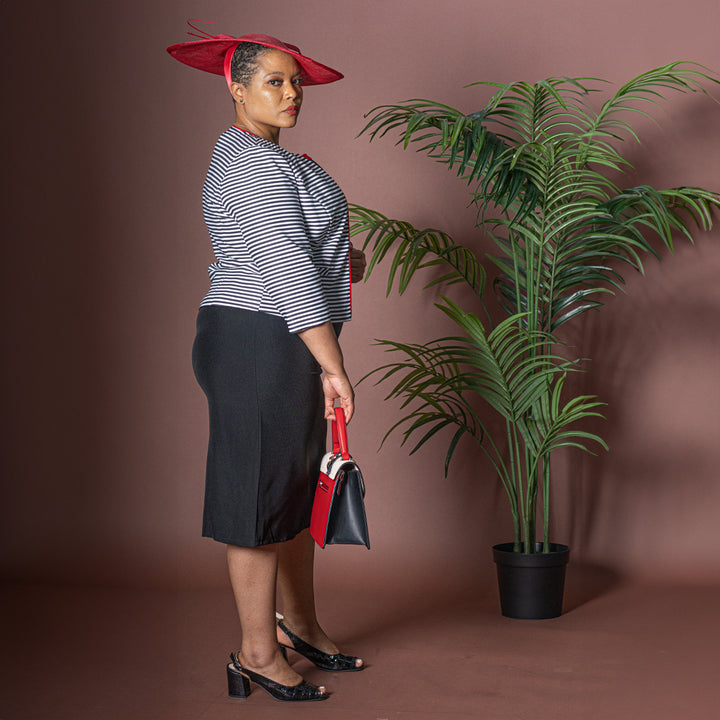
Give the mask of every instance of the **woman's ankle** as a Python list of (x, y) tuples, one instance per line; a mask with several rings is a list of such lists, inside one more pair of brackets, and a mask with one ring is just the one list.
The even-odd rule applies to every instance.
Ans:
[(272, 672), (282, 668), (287, 663), (280, 650), (279, 646), (276, 645), (269, 648), (264, 646), (258, 647), (244, 643), (237, 655), (238, 661), (241, 665), (261, 674), (265, 674), (265, 671)]

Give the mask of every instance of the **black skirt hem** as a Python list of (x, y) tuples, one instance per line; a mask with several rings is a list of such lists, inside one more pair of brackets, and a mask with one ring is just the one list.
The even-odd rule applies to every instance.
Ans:
[(266, 540), (238, 541), (234, 539), (227, 539), (216, 534), (203, 531), (202, 536), (223, 544), (249, 548), (266, 546), (290, 541), (297, 537), (300, 533), (309, 528), (309, 524), (296, 532), (281, 539)]

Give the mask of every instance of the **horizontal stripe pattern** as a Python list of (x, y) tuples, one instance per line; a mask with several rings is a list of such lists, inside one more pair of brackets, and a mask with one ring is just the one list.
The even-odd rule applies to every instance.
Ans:
[(330, 176), (309, 158), (291, 153), (250, 133), (232, 127), (219, 138), (214, 151), (203, 190), (203, 211), (217, 261), (208, 268), (212, 286), (200, 306), (221, 305), (263, 312), (284, 318), (290, 332), (297, 332), (329, 321), (344, 322), (350, 319), (351, 301), (347, 204), (343, 193)]

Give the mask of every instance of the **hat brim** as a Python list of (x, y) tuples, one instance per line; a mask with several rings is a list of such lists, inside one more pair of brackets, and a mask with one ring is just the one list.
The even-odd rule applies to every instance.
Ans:
[(304, 85), (313, 85), (326, 84), (342, 79), (343, 74), (310, 58), (305, 56), (289, 47), (284, 43), (269, 36), (249, 35), (236, 38), (228, 36), (215, 36), (206, 40), (193, 41), (172, 45), (167, 48), (167, 52), (178, 61), (195, 68), (218, 75), (224, 75), (224, 62), (227, 51), (233, 49), (241, 42), (252, 42), (290, 54), (297, 62), (301, 69)]

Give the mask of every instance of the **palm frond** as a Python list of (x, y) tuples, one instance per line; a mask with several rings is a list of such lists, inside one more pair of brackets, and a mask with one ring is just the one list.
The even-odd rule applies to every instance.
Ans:
[(573, 427), (577, 422), (591, 418), (600, 418), (604, 417), (597, 409), (605, 405), (592, 395), (585, 395), (573, 397), (562, 406), (561, 401), (566, 375), (562, 374), (556, 378), (552, 389), (537, 406), (535, 411), (521, 427), (526, 442), (533, 447), (535, 457), (539, 460), (550, 455), (554, 451), (562, 447), (573, 447), (592, 453), (588, 446), (589, 441), (607, 450), (608, 446), (602, 438), (596, 434)]
[(392, 433), (404, 426), (401, 445), (405, 445), (413, 436), (423, 433), (412, 449), (411, 454), (415, 452), (439, 431), (450, 425), (456, 426), (457, 430), (448, 448), (445, 462), (446, 472), (455, 449), (461, 437), (467, 433), (482, 442), (485, 432), (484, 426), (473, 407), (464, 396), (465, 388), (456, 355), (456, 338), (443, 338), (424, 345), (409, 344), (386, 340), (377, 341), (387, 352), (399, 354), (402, 359), (376, 368), (363, 377), (360, 382), (374, 376), (376, 384), (393, 381), (385, 400), (393, 398), (401, 400), (401, 408), (405, 413), (386, 433), (382, 440), (383, 444)]
[[(533, 84), (523, 81), (502, 85), (483, 110), (476, 114), (484, 120), (509, 130), (510, 134), (501, 136), (513, 145), (527, 144), (550, 141), (557, 142), (587, 128), (587, 123), (583, 110), (583, 99), (595, 90), (587, 82), (598, 82), (597, 78), (581, 78), (553, 77)], [(493, 83), (473, 83), (472, 85), (497, 85)]]
[(537, 202), (537, 190), (523, 173), (512, 169), (512, 150), (502, 137), (488, 130), (483, 124), (485, 115), (483, 110), (467, 115), (447, 105), (420, 99), (413, 99), (399, 104), (378, 106), (365, 116), (370, 118), (359, 134), (368, 133), (371, 141), (392, 131), (400, 130), (399, 139), (395, 142), (406, 148), (416, 144), (416, 150), (427, 154), (436, 161), (446, 164), (469, 183), (481, 183), (483, 195), (497, 202), (509, 205), (516, 204), (520, 216)]
[[(686, 187), (659, 191), (648, 186), (629, 188), (602, 202), (598, 185), (589, 180), (594, 197), (583, 184), (585, 174), (578, 176), (579, 200), (571, 202), (565, 192), (557, 191), (558, 201), (541, 216), (533, 213), (518, 223), (497, 219), (493, 221), (496, 227), (509, 227), (508, 237), (490, 233), (503, 254), (491, 260), (502, 270), (494, 285), (500, 302), (506, 312), (536, 312), (535, 324), (553, 333), (566, 322), (602, 305), (602, 296), (622, 288), (624, 280), (617, 263), (628, 264), (639, 272), (644, 272), (642, 255), (661, 257), (649, 239), (654, 234), (669, 250), (673, 251), (675, 234), (680, 233), (692, 242), (693, 226), (708, 230), (712, 225), (713, 210), (720, 206), (720, 195), (700, 188)], [(528, 287), (528, 251), (534, 259), (531, 275), (535, 283), (535, 289)], [(536, 301), (532, 308), (528, 298), (534, 292)]]
[(696, 63), (678, 61), (661, 66), (641, 74), (623, 85), (616, 93), (603, 104), (588, 130), (589, 140), (597, 134), (622, 140), (627, 135), (639, 141), (638, 137), (631, 124), (620, 117), (625, 113), (634, 113), (649, 117), (647, 106), (659, 106), (668, 90), (683, 92), (699, 92), (712, 97), (704, 85), (708, 82), (720, 85), (720, 81), (715, 73)]
[(372, 251), (367, 268), (367, 277), (371, 275), (375, 268), (389, 253), (393, 252), (386, 293), (390, 294), (397, 279), (397, 289), (400, 294), (405, 292), (416, 272), (421, 269), (440, 267), (446, 270), (445, 274), (430, 281), (424, 286), (428, 288), (440, 284), (450, 285), (458, 283), (466, 283), (480, 299), (483, 293), (486, 279), (485, 270), (471, 250), (457, 243), (447, 233), (431, 228), (418, 230), (409, 223), (388, 218), (380, 213), (357, 205), (350, 205), (350, 232), (352, 236), (365, 232), (364, 250), (372, 245)]

